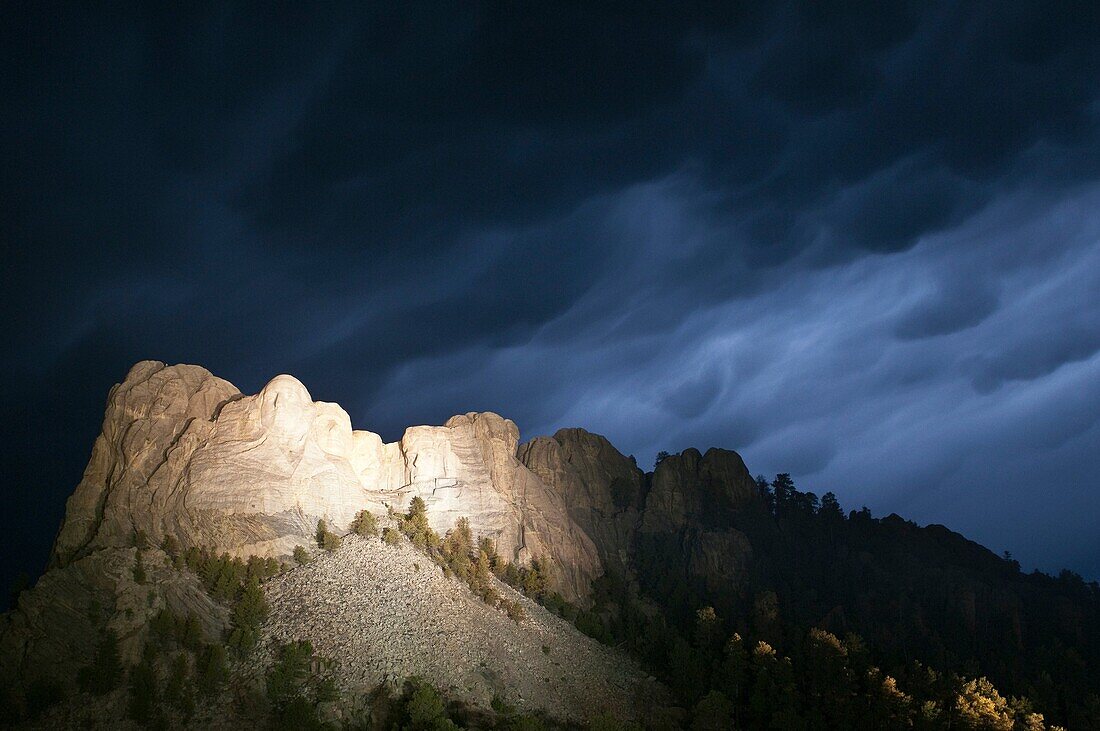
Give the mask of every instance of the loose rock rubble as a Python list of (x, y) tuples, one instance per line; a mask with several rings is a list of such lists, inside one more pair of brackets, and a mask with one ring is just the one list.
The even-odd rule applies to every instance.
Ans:
[(449, 696), (487, 709), (495, 696), (524, 713), (542, 711), (560, 720), (584, 721), (606, 711), (622, 719), (646, 717), (654, 707), (667, 701), (667, 691), (622, 654), (599, 644), (529, 599), (498, 582), (497, 591), (521, 603), (527, 617), (517, 624), (497, 609), (482, 602), (459, 580), (447, 577), (431, 559), (407, 543), (394, 547), (382, 544), (381, 539), (350, 536), (334, 554), (319, 553), (313, 561), (271, 580), (264, 588), (272, 610), (263, 631), (268, 655), (279, 642), (309, 640), (318, 655), (336, 662), (338, 681), (346, 694), (368, 693), (383, 683), (397, 688), (405, 677), (419, 675)]

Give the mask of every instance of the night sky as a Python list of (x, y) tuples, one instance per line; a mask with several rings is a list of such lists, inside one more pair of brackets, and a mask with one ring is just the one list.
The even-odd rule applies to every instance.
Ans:
[(1100, 573), (1100, 3), (883, 3), (773, 3), (767, 11), (593, 4), (406, 5), (406, 15), (373, 14), (357, 2), (344, 9), (180, 3), (179, 14), (9, 3), (0, 19), (0, 230), (3, 242), (3, 580), (41, 570), (70, 493), (90, 453), (109, 387), (141, 358), (201, 364), (251, 394), (278, 372), (297, 375), (318, 399), (339, 402), (359, 427), (396, 440), (407, 424), (440, 424), (453, 413), (491, 409), (517, 421), (525, 439), (571, 425), (599, 432), (648, 469), (657, 451), (722, 446), (740, 451), (753, 473), (791, 472), (800, 489), (837, 493), (843, 506), (946, 525), (1032, 568)]

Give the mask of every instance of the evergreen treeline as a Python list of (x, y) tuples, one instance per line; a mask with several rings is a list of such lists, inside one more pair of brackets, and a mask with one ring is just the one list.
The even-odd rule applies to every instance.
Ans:
[[(797, 491), (788, 474), (770, 481), (757, 477), (758, 500), (735, 510), (716, 509), (708, 525), (691, 526), (676, 534), (640, 534), (635, 547), (635, 576), (606, 576), (594, 582), (594, 607), (584, 612), (545, 592), (535, 595), (593, 637), (628, 649), (670, 685), (699, 728), (885, 728), (1041, 729), (1057, 723), (1073, 728), (1100, 728), (1100, 645), (1100, 588), (1067, 571), (1056, 577), (1021, 573), (1017, 562), (995, 554), (939, 526), (921, 528), (894, 515), (875, 520), (865, 508), (845, 516), (835, 496)], [(747, 536), (752, 552), (736, 582), (716, 582), (690, 568), (689, 556), (700, 532), (733, 528)]]

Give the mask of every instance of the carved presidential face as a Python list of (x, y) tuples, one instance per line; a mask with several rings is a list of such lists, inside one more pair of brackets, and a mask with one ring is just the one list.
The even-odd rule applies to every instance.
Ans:
[(293, 440), (303, 439), (310, 429), (315, 412), (313, 401), (306, 387), (290, 375), (279, 375), (270, 381), (259, 394), (261, 423), (270, 434)]

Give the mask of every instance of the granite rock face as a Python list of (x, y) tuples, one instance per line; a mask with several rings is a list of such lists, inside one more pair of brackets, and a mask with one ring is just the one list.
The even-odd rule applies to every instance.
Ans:
[[(665, 459), (648, 475), (603, 437), (580, 429), (565, 429), (520, 445), (517, 424), (490, 412), (460, 414), (440, 426), (411, 426), (397, 442), (385, 443), (377, 433), (353, 429), (349, 415), (336, 404), (314, 401), (305, 386), (292, 376), (278, 375), (252, 396), (198, 366), (142, 361), (109, 393), (102, 429), (81, 480), (68, 502), (46, 574), (0, 621), (0, 682), (26, 684), (38, 677), (71, 679), (71, 669), (90, 663), (100, 628), (114, 631), (125, 663), (137, 662), (150, 618), (163, 608), (199, 618), (208, 641), (225, 637), (229, 609), (213, 600), (192, 572), (175, 570), (156, 547), (144, 550), (145, 582), (135, 580), (136, 537), (155, 547), (171, 536), (180, 548), (209, 547), (237, 556), (288, 557), (297, 545), (312, 546), (319, 519), (345, 533), (358, 510), (369, 509), (385, 521), (387, 510), (404, 511), (415, 496), (423, 498), (432, 527), (442, 534), (466, 517), (475, 536), (493, 537), (501, 555), (520, 564), (547, 558), (549, 586), (577, 604), (588, 605), (593, 579), (612, 572), (644, 591), (663, 591), (650, 577), (718, 590), (734, 588), (748, 572), (753, 558), (746, 525), (771, 523), (741, 457), (727, 450), (688, 451)], [(634, 670), (615, 671), (621, 659), (608, 655), (526, 599), (519, 598), (531, 618), (520, 628), (438, 571), (422, 553), (352, 537), (343, 548), (264, 586), (274, 607), (268, 640), (304, 637), (347, 664), (346, 682), (361, 689), (412, 672), (422, 673), (482, 705), (513, 688), (516, 704), (584, 722), (588, 708), (607, 708), (638, 719), (647, 716), (647, 704), (663, 692)], [(462, 664), (474, 657), (484, 664), (468, 672)], [(409, 634), (414, 626), (431, 629), (427, 635)]]
[(212, 429), (212, 420), (218, 408), (241, 395), (235, 387), (201, 368), (190, 366), (167, 366), (146, 360), (135, 365), (122, 383), (111, 388), (101, 433), (96, 439), (83, 478), (67, 502), (66, 514), (51, 555), (51, 565), (66, 565), (97, 547), (127, 546), (136, 528), (170, 519), (172, 504), (178, 502), (178, 488), (183, 464)]
[(694, 448), (668, 457), (656, 466), (646, 500), (646, 506), (638, 532), (639, 540), (647, 545), (650, 556), (666, 566), (680, 565), (683, 575), (690, 583), (703, 586), (709, 591), (729, 590), (738, 586), (745, 576), (753, 557), (752, 545), (747, 535), (733, 526), (746, 522), (763, 525), (770, 522), (752, 477), (741, 458), (736, 452), (713, 448), (702, 454)]
[(651, 475), (643, 473), (631, 458), (623, 456), (604, 437), (579, 429), (561, 429), (552, 437), (539, 437), (520, 447), (520, 461), (566, 500), (571, 518), (593, 538), (605, 570), (628, 579), (642, 578), (638, 574), (659, 565), (661, 573), (673, 566), (689, 583), (716, 589), (735, 587), (746, 574), (753, 555), (749, 538), (733, 527), (738, 516), (763, 510), (753, 479), (737, 452), (713, 448), (702, 454), (693, 448), (662, 460)]
[(652, 486), (647, 498), (642, 530), (650, 533), (675, 531), (691, 526), (719, 529), (730, 524), (733, 512), (742, 507), (753, 503), (756, 498), (756, 487), (751, 475), (740, 456), (734, 451), (712, 448), (704, 455), (694, 448), (662, 460), (656, 467), (652, 477)]
[(593, 539), (605, 568), (625, 576), (629, 571), (634, 535), (640, 521), (645, 492), (645, 475), (634, 462), (617, 451), (605, 437), (578, 428), (560, 429), (551, 437), (538, 437), (522, 445), (519, 452), (520, 461), (565, 500), (571, 518)]
[(376, 433), (352, 430), (349, 414), (335, 404), (313, 401), (305, 386), (289, 375), (276, 376), (257, 395), (249, 396), (200, 367), (145, 361), (134, 366), (123, 382), (111, 390), (102, 430), (82, 479), (70, 500), (51, 558), (51, 566), (65, 566), (99, 548), (128, 546), (136, 532), (144, 532), (155, 546), (170, 534), (183, 546), (212, 546), (238, 556), (287, 556), (297, 544), (310, 544), (319, 518), (344, 531), (358, 510), (403, 510), (417, 494), (426, 501), (433, 528), (443, 533), (460, 517), (467, 517), (475, 534), (494, 537), (502, 554), (522, 563), (541, 556), (552, 560), (551, 584), (569, 599), (581, 599), (601, 569), (594, 543), (569, 517), (563, 499), (517, 460), (517, 425), (492, 413), (471, 413), (454, 417), (443, 426), (411, 426), (399, 442), (385, 444)]
[(72, 686), (76, 669), (90, 664), (103, 627), (116, 635), (120, 659), (126, 667), (139, 662), (151, 619), (164, 608), (181, 617), (192, 615), (199, 619), (203, 641), (219, 641), (229, 625), (229, 611), (210, 597), (195, 574), (175, 570), (164, 553), (154, 548), (141, 552), (146, 578), (139, 584), (134, 575), (136, 548), (102, 549), (62, 567), (48, 571), (32, 589), (21, 593), (13, 610), (0, 616), (0, 687), (16, 679), (26, 684), (40, 677), (59, 679)]

